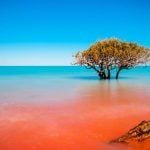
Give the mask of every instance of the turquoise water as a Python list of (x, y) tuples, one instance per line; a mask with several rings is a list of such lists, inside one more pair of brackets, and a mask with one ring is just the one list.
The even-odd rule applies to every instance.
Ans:
[(0, 99), (1, 103), (6, 102), (16, 102), (20, 101), (31, 102), (38, 102), (36, 101), (44, 102), (71, 101), (75, 97), (79, 95), (84, 90), (89, 87), (93, 87), (101, 89), (110, 88), (112, 92), (118, 92), (119, 87), (128, 88), (132, 91), (137, 90), (149, 90), (150, 86), (150, 67), (138, 67), (133, 69), (127, 70), (123, 70), (120, 75), (120, 80), (115, 80), (113, 74), (112, 80), (108, 81), (100, 80), (95, 71), (86, 69), (83, 67), (67, 66), (62, 67), (0, 67)]
[[(80, 76), (84, 78), (82, 79), (90, 79), (90, 75), (92, 80), (96, 79), (97, 77), (94, 70), (90, 69), (87, 69), (83, 67), (75, 66), (0, 66), (0, 77), (5, 76), (31, 76), (49, 76), (58, 77), (58, 78), (62, 76), (64, 77), (64, 76), (68, 77), (68, 76), (80, 78)], [(144, 75), (145, 77), (150, 75), (150, 66), (141, 66), (139, 67), (134, 68), (127, 70), (123, 70), (121, 73), (121, 79), (124, 78), (132, 78), (139, 77), (140, 79), (140, 75)]]

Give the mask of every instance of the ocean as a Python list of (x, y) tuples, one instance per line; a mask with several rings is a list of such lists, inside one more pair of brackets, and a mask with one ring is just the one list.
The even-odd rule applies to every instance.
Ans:
[[(34, 66), (30, 67), (26, 66), (6, 67), (0, 67), (0, 149), (5, 150), (24, 150), (28, 149), (33, 150), (55, 150), (60, 149), (69, 150), (84, 149), (89, 150), (106, 149), (127, 149), (127, 147), (116, 145), (114, 146), (107, 144), (110, 140), (123, 134), (143, 120), (149, 120), (150, 114), (150, 67), (142, 66), (127, 70), (123, 70), (120, 74), (120, 77), (117, 81), (114, 77), (115, 70), (113, 71), (111, 80), (100, 80), (95, 71), (76, 66)], [(138, 144), (130, 147), (130, 149), (138, 148), (142, 146)], [(143, 149), (150, 148), (148, 143), (142, 145)]]

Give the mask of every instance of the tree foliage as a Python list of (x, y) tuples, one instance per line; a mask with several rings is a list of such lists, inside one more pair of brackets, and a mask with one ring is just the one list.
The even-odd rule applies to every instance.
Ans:
[(140, 64), (144, 64), (150, 60), (150, 49), (146, 48), (135, 43), (122, 41), (117, 39), (108, 39), (100, 41), (99, 41), (94, 44), (88, 48), (88, 49), (81, 52), (77, 52), (75, 55), (75, 60), (77, 61), (74, 63), (83, 66), (84, 66), (88, 69), (93, 69), (97, 72), (101, 79), (110, 79), (111, 77), (111, 70), (115, 68), (117, 68), (116, 77), (117, 80), (119, 75), (119, 74), (122, 69), (128, 69), (136, 66)]

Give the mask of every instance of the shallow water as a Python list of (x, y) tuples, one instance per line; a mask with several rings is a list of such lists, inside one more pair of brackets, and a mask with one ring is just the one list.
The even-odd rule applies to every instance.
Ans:
[(99, 80), (95, 73), (91, 70), (86, 70), (81, 67), (0, 67), (0, 149), (5, 150), (50, 150), (48, 149), (57, 150), (63, 149), (66, 150), (95, 150), (102, 149), (107, 150), (134, 149), (145, 150), (150, 149), (150, 144), (147, 142), (125, 146), (118, 144), (112, 145), (108, 144), (109, 141), (123, 134), (143, 120), (150, 120), (150, 67), (139, 67), (132, 70), (124, 71), (122, 72), (119, 80), (111, 79), (113, 80), (107, 81)]

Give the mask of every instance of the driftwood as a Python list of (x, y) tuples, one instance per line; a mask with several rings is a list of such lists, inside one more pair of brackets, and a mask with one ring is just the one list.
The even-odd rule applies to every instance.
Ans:
[(120, 137), (109, 142), (112, 143), (126, 143), (128, 144), (132, 142), (141, 142), (145, 140), (150, 140), (150, 121), (142, 121), (141, 123), (127, 132), (127, 133)]

